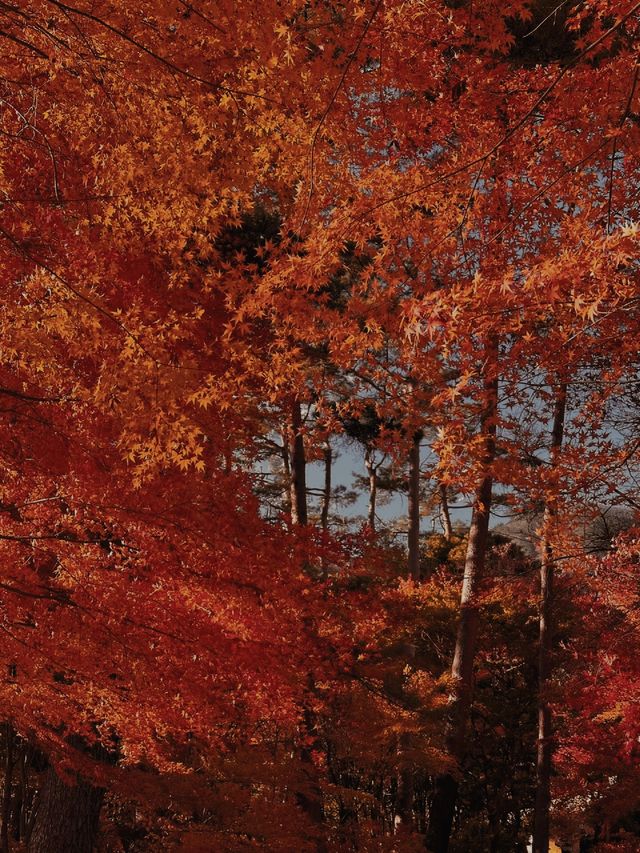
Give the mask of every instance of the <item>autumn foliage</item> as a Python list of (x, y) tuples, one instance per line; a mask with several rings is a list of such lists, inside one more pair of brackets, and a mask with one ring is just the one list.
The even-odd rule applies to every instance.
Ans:
[[(2, 852), (55, 853), (264, 850), (284, 853), (522, 851), (547, 852), (552, 838), (566, 850), (640, 850), (640, 744), (638, 444), (640, 5), (629, 0), (355, 0), (23, 1), (0, 4), (0, 342), (0, 718)], [(360, 496), (349, 494), (337, 451), (364, 462)], [(406, 520), (393, 524), (379, 510), (385, 494)]]

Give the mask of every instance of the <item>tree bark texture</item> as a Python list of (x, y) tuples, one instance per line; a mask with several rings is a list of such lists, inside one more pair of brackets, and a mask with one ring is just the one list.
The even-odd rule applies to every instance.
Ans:
[(291, 497), (291, 521), (293, 526), (305, 526), (308, 522), (306, 486), (306, 461), (304, 441), (302, 430), (301, 404), (296, 398), (291, 405), (291, 422), (289, 448), (291, 477), (290, 481)]
[(100, 812), (105, 790), (93, 786), (79, 777), (75, 785), (69, 786), (62, 781), (51, 766), (46, 772), (36, 817), (28, 848), (29, 853), (93, 853), (97, 837)]

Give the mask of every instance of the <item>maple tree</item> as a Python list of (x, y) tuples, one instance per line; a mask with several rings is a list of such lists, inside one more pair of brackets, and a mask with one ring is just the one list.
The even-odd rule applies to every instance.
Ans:
[[(620, 851), (634, 834), (637, 676), (628, 638), (635, 638), (634, 595), (637, 536), (621, 538), (612, 554), (584, 563), (579, 526), (606, 499), (638, 506), (633, 477), (639, 443), (611, 414), (622, 398), (632, 416), (637, 370), (638, 4), (621, 0), (436, 2), (290, 0), (100, 3), (30, 0), (0, 4), (2, 153), (0, 179), (0, 251), (5, 275), (1, 308), (0, 421), (3, 455), (0, 519), (5, 774), (0, 839), (6, 852), (19, 842), (35, 853), (121, 847), (117, 832), (143, 832), (128, 849), (413, 850), (520, 850), (532, 832), (535, 852), (548, 850), (550, 833), (588, 833)], [(370, 480), (369, 526), (347, 534), (330, 525), (332, 445), (346, 434), (363, 441)], [(490, 510), (497, 495), (524, 512), (542, 513), (540, 641), (533, 640), (536, 564), (491, 537)], [(375, 518), (375, 451), (408, 468), (409, 552), (390, 544)], [(420, 554), (420, 442), (429, 446), (429, 472), (441, 501), (444, 536)], [(267, 512), (255, 482), (266, 447), (277, 451), (286, 472), (281, 513)], [(308, 506), (307, 465), (325, 459), (325, 491), (318, 525)], [(455, 531), (447, 512), (447, 493), (469, 496), (472, 505), (469, 532)], [(513, 762), (520, 775), (510, 790), (499, 776)], [(135, 800), (145, 822), (125, 815)]]

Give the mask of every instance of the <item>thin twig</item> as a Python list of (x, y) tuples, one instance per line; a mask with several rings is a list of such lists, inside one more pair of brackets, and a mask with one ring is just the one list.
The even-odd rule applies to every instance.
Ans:
[[(615, 162), (617, 151), (617, 145), (618, 137), (617, 133), (613, 140), (609, 181), (607, 217), (607, 234), (611, 234), (611, 224), (612, 202)], [(619, 122), (618, 131), (621, 131), (624, 124), (630, 113), (640, 70), (640, 62), (636, 62), (635, 70), (631, 90), (622, 116)]]
[(566, 4), (567, 0), (561, 0), (561, 2), (544, 18), (531, 30), (525, 34), (522, 38), (526, 38), (532, 35), (541, 27), (563, 7)]

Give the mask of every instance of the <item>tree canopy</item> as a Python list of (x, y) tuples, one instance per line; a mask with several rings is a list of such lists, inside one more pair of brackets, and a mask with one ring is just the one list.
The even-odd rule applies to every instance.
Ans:
[[(188, 851), (525, 851), (547, 853), (552, 838), (566, 850), (636, 851), (639, 841), (637, 615), (639, 240), (639, 4), (621, 0), (356, 0), (26, 1), (0, 4), (0, 259), (4, 273), (0, 306), (0, 545), (2, 780), (0, 842), (3, 852)], [(366, 523), (340, 518), (332, 477), (333, 449), (352, 440), (363, 447), (370, 501)], [(407, 523), (397, 530), (378, 521), (376, 495), (385, 486), (408, 494)], [(496, 505), (528, 524), (524, 547), (490, 527)], [(469, 514), (456, 526), (448, 508), (452, 494), (469, 502)], [(323, 488), (310, 488), (306, 473), (323, 466)], [(604, 531), (598, 542), (586, 535), (598, 518)]]

